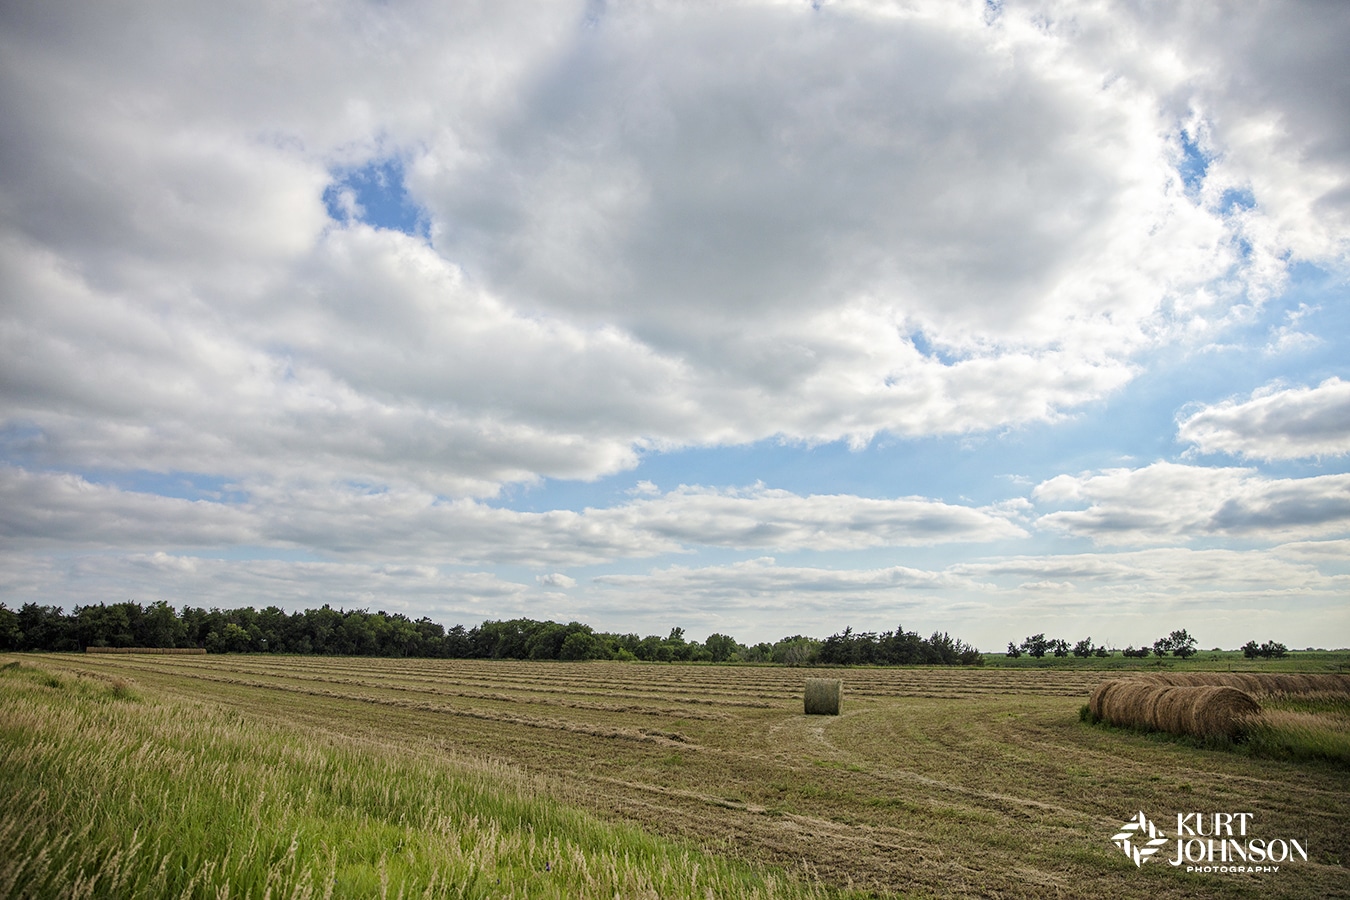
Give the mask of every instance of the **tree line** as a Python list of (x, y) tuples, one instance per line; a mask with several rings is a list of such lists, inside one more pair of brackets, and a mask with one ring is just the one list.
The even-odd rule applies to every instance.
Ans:
[[(1056, 657), (1110, 657), (1117, 651), (1094, 643), (1090, 636), (1071, 645), (1067, 640), (1047, 638), (1044, 632), (1026, 637), (1020, 644), (1009, 642), (1006, 653), (1008, 657), (1017, 658), (1025, 654), (1038, 659), (1050, 654)], [(1151, 646), (1145, 645), (1135, 649), (1132, 645), (1118, 652), (1126, 658), (1148, 658), (1150, 654), (1160, 657), (1170, 655), (1184, 659), (1195, 656), (1197, 640), (1183, 628), (1158, 639)], [(1287, 657), (1288, 649), (1284, 644), (1272, 640), (1258, 644), (1254, 639), (1240, 648), (1247, 659)]]
[[(1061, 639), (1048, 639), (1044, 633), (1026, 637), (1020, 645), (1009, 642), (1006, 656), (1017, 658), (1025, 654), (1035, 658), (1042, 658), (1049, 653), (1056, 657), (1067, 657), (1071, 655), (1081, 658), (1096, 656), (1103, 658), (1111, 656), (1114, 651), (1104, 646), (1094, 644), (1090, 635), (1070, 646), (1068, 641)], [(1197, 641), (1186, 629), (1180, 629), (1158, 639), (1151, 647), (1145, 646), (1136, 649), (1131, 645), (1121, 652), (1124, 657), (1146, 658), (1152, 653), (1160, 657), (1170, 654), (1185, 659), (1195, 654)]]
[(615, 660), (778, 663), (789, 665), (828, 665), (983, 664), (983, 658), (973, 647), (940, 631), (925, 639), (913, 632), (854, 633), (850, 627), (823, 640), (801, 635), (749, 645), (715, 632), (702, 642), (686, 640), (683, 628), (674, 627), (666, 637), (598, 632), (581, 622), (560, 623), (523, 618), (484, 622), (469, 629), (459, 624), (448, 628), (425, 617), (413, 620), (400, 613), (332, 609), (329, 605), (290, 614), (273, 605), (260, 611), (250, 607), (226, 610), (183, 607), (180, 613), (163, 601), (146, 606), (129, 602), (78, 606), (68, 615), (59, 607), (28, 603), (13, 611), (0, 601), (0, 651), (79, 651), (89, 647), (203, 648), (211, 653), (243, 652), (402, 657), (563, 660)]

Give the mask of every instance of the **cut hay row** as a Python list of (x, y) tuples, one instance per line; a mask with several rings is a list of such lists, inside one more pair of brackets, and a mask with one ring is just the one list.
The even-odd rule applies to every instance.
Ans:
[[(625, 703), (641, 706), (668, 704), (709, 705), (726, 709), (777, 706), (801, 697), (802, 677), (838, 677), (848, 672), (851, 697), (862, 700), (884, 700), (894, 698), (949, 698), (1028, 694), (1082, 697), (1103, 679), (1099, 672), (1059, 673), (1053, 678), (1034, 672), (916, 670), (747, 668), (604, 663), (572, 663), (464, 660), (406, 660), (308, 657), (300, 673), (293, 657), (235, 656), (177, 656), (171, 668), (184, 675), (229, 671), (285, 681), (315, 681), (430, 694), (501, 694), (501, 701), (538, 702), (533, 698), (565, 698), (571, 702)], [(118, 656), (129, 663), (136, 657)]]
[(1350, 696), (1350, 675), (1334, 674), (1207, 672), (1188, 673), (1155, 673), (1138, 676), (1137, 680), (1159, 685), (1178, 686), (1228, 686), (1240, 689), (1256, 697), (1334, 695)]
[[(306, 671), (359, 677), (366, 683), (442, 683), (448, 678), (459, 686), (500, 689), (545, 690), (549, 684), (611, 695), (618, 691), (644, 694), (665, 693), (676, 687), (738, 698), (784, 699), (798, 692), (803, 674), (849, 678), (855, 697), (889, 697), (942, 692), (1075, 694), (1092, 688), (1105, 677), (1099, 672), (1059, 673), (1052, 680), (1037, 672), (852, 669), (820, 669), (816, 670), (594, 663), (548, 663), (544, 679), (537, 663), (514, 661), (407, 661), (315, 658), (306, 662)], [(231, 659), (231, 669), (289, 674), (294, 668), (288, 659), (241, 657)]]
[(1260, 706), (1250, 694), (1230, 685), (1166, 685), (1136, 678), (1112, 680), (1102, 683), (1091, 694), (1088, 707), (1095, 718), (1113, 725), (1205, 738), (1218, 736), (1237, 737), (1260, 710)]
[[(287, 658), (229, 657), (228, 671), (257, 680), (239, 683), (251, 686), (335, 685), (396, 692), (405, 696), (486, 701), (496, 703), (588, 709), (600, 712), (717, 720), (732, 714), (707, 708), (775, 708), (801, 693), (801, 669), (776, 671), (772, 691), (711, 685), (710, 678), (726, 670), (682, 667), (667, 671), (684, 677), (666, 679), (666, 685), (638, 683), (614, 675), (649, 675), (651, 667), (594, 664), (571, 668), (551, 662), (533, 664), (533, 681), (514, 670), (510, 678), (468, 677), (463, 663), (424, 662), (415, 675), (404, 672), (395, 675), (386, 661), (353, 659), (304, 667), (306, 674), (297, 671)], [(1000, 684), (956, 683), (944, 678), (930, 688), (913, 682), (912, 676), (902, 685), (869, 685), (861, 679), (874, 673), (859, 670), (851, 686), (854, 696), (871, 700), (900, 697), (957, 700), (999, 694), (1026, 693)], [(182, 676), (212, 679), (222, 671), (223, 657), (176, 662), (171, 668)], [(1056, 688), (1056, 694), (1080, 695), (1085, 686), (1074, 680)], [(602, 673), (607, 668), (612, 677), (572, 678), (577, 671)], [(493, 663), (478, 662), (478, 671), (498, 669)], [(758, 688), (771, 683), (761, 677)]]
[(202, 648), (153, 648), (131, 647), (97, 647), (91, 646), (85, 648), (85, 653), (90, 654), (148, 654), (171, 655), (205, 655), (207, 651)]

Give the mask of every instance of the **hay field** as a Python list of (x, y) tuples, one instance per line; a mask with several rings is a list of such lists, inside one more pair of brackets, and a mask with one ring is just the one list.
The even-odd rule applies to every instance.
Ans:
[[(804, 874), (831, 890), (850, 889), (879, 896), (1350, 897), (1350, 826), (1344, 814), (1350, 774), (1344, 767), (1254, 759), (1082, 724), (1077, 711), (1096, 685), (1113, 673), (1083, 669), (905, 669), (801, 670), (787, 668), (318, 658), (108, 655), (25, 657), (23, 662), (123, 679), (144, 695), (228, 710), (242, 719), (380, 747), (472, 759), (526, 773), (553, 800), (662, 837), (688, 840), (722, 857)], [(1109, 840), (1115, 829), (1142, 809), (1163, 824), (1180, 812), (1253, 812), (1263, 834), (1306, 840), (1312, 860), (1283, 866), (1278, 874), (1193, 875), (1154, 860), (1138, 870)], [(806, 675), (843, 678), (846, 701), (838, 717), (803, 715), (802, 690)]]

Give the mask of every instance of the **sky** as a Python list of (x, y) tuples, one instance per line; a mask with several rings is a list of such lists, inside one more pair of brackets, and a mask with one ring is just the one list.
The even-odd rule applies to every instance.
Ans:
[(1037, 633), (1125, 648), (1186, 627), (1204, 649), (1274, 639), (1295, 647), (1350, 647), (1350, 53), (1350, 4), (1335, 2), (1154, 3), (1107, 0), (847, 2), (285, 2), (12, 0), (0, 6), (0, 602), (74, 606), (125, 601), (193, 606), (379, 609), (456, 625), (523, 616), (643, 634), (730, 634), (744, 642), (865, 630), (945, 631), (988, 651)]

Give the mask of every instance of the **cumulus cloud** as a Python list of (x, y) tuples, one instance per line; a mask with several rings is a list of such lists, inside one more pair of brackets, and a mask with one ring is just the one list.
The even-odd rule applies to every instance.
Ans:
[(61, 473), (39, 474), (0, 465), (0, 534), (11, 547), (97, 547), (127, 550), (167, 546), (194, 547), (248, 544), (255, 535), (250, 514), (225, 504), (122, 491), (112, 487), (94, 484), (80, 477)]
[(1203, 205), (1221, 215), (1242, 241), (1243, 273), (1256, 288), (1255, 299), (1283, 279), (1289, 257), (1343, 265), (1350, 242), (1350, 131), (1344, 112), (1346, 83), (1350, 75), (1342, 50), (1350, 25), (1350, 10), (1338, 4), (1265, 3), (1232, 10), (1207, 5), (1124, 2), (1086, 5), (1066, 0), (1033, 0), (1015, 6), (1036, 17), (1078, 54), (1153, 93), (1160, 110), (1192, 144), (1200, 159), (1191, 161), (1191, 190)]
[(958, 506), (923, 498), (872, 499), (846, 495), (803, 495), (757, 486), (748, 489), (716, 490), (686, 486), (655, 499), (637, 500), (610, 511), (587, 511), (587, 516), (622, 519), (632, 526), (687, 545), (697, 545), (788, 550), (809, 549), (829, 551), (884, 546), (912, 546), (954, 542), (978, 542), (1026, 536), (1026, 532), (998, 511)]
[(1100, 544), (1142, 544), (1220, 536), (1259, 537), (1266, 539), (1336, 536), (1350, 530), (1350, 473), (1295, 479), (1270, 478), (1246, 468), (1209, 468), (1161, 462), (1139, 469), (1115, 469), (1077, 475), (1061, 475), (1040, 484), (1033, 490), (1033, 499), (1042, 506), (1075, 506), (1086, 504), (1086, 509), (1063, 509), (1045, 513), (1036, 520), (1039, 527), (1089, 538)]
[[(978, 4), (919, 4), (888, 12), (867, 5), (745, 4), (729, 9), (638, 4), (589, 13), (578, 3), (524, 15), (507, 5), (447, 11), (428, 5), (231, 9), (195, 4), (92, 13), (58, 4), (16, 4), (5, 11), (0, 239), (4, 256), (5, 421), (37, 429), (43, 464), (210, 472), (235, 477), (317, 468), (337, 479), (404, 481), (455, 496), (488, 496), (507, 482), (594, 477), (634, 466), (642, 448), (749, 442), (777, 435), (808, 441), (969, 432), (1058, 416), (1129, 381), (1137, 353), (1202, 317), (1225, 314), (1224, 292), (1255, 270), (1240, 248), (1259, 244), (1270, 259), (1334, 257), (1334, 240), (1292, 234), (1298, 211), (1334, 204), (1345, 156), (1319, 78), (1263, 144), (1246, 127), (1318, 63), (1291, 68), (1248, 42), (1266, 13), (1242, 11), (1221, 43), (1199, 12), (1159, 21), (1125, 4), (1132, 28), (1093, 8), (1008, 4), (992, 23)], [(338, 169), (399, 158), (409, 197), (426, 211), (431, 241), (328, 218), (322, 200)], [(1251, 182), (1257, 205), (1237, 217), (1188, 191), (1178, 171), (1176, 108), (1194, 96), (1214, 160), (1205, 184)], [(1265, 186), (1258, 147), (1284, 160), (1285, 176)], [(1319, 31), (1297, 14), (1290, 27), (1314, 37), (1337, 32), (1339, 17)], [(1259, 104), (1243, 109), (1239, 88), (1257, 85)], [(1326, 177), (1299, 179), (1298, 159)]]
[[(799, 495), (758, 486), (737, 491), (687, 487), (658, 496), (634, 498), (613, 507), (522, 512), (468, 500), (448, 500), (411, 488), (366, 488), (350, 485), (280, 483), (237, 485), (238, 500), (185, 500), (94, 484), (77, 476), (0, 467), (0, 532), (16, 543), (50, 549), (101, 546), (180, 548), (215, 544), (289, 548), (328, 556), (421, 559), (444, 564), (477, 563), (580, 566), (710, 548), (822, 551), (989, 541), (1026, 536), (1001, 510), (976, 509), (920, 498), (880, 500), (846, 495)], [(564, 586), (565, 575), (549, 575), (551, 585)]]
[[(1306, 545), (1294, 544), (1272, 550), (1248, 551), (1172, 547), (1108, 553), (1084, 553), (1049, 556), (1014, 557), (957, 564), (950, 568), (955, 574), (997, 584), (1037, 590), (1037, 585), (1048, 584), (1076, 593), (1080, 602), (1099, 603), (1104, 593), (1118, 598), (1175, 595), (1187, 591), (1235, 593), (1276, 591), (1281, 592), (1325, 591), (1336, 588), (1341, 579), (1320, 570), (1316, 564), (1318, 551), (1302, 552), (1298, 548)], [(1341, 542), (1317, 542), (1309, 546), (1335, 550)]]
[(1255, 459), (1272, 460), (1341, 456), (1350, 452), (1350, 382), (1331, 377), (1316, 387), (1267, 388), (1244, 400), (1230, 400), (1189, 413), (1179, 423), (1178, 438), (1202, 453), (1226, 453)]

